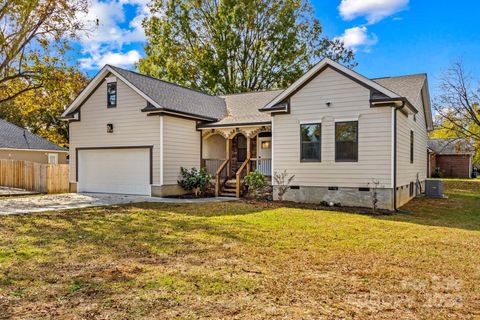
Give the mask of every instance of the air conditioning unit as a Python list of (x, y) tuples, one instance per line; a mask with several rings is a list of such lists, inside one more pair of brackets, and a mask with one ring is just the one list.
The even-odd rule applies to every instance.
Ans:
[(442, 198), (444, 197), (443, 192), (444, 190), (443, 185), (443, 181), (441, 180), (433, 180), (427, 179), (425, 182), (426, 195), (427, 197), (438, 198)]

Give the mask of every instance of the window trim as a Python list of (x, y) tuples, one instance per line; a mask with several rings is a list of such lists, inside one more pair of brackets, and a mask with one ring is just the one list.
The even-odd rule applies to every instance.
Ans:
[[(335, 121), (334, 136), (334, 140), (335, 158), (335, 162), (347, 162), (355, 163), (359, 161), (359, 121), (357, 120), (350, 120), (348, 121)], [(338, 159), (337, 152), (337, 139), (336, 141), (337, 133), (337, 124), (346, 123), (350, 123), (352, 122), (356, 123), (356, 135), (355, 139), (356, 145), (356, 158), (355, 160), (345, 159)]]
[[(116, 108), (118, 103), (118, 89), (117, 82), (107, 82), (107, 108)], [(111, 85), (115, 85), (115, 104), (110, 104), (110, 99), (109, 86)]]
[[(300, 137), (299, 136), (300, 144), (300, 161), (301, 163), (318, 162), (322, 162), (322, 138), (323, 132), (322, 123), (320, 122), (311, 122), (307, 123), (300, 123), (299, 129)], [(302, 126), (307, 126), (309, 125), (319, 125), (320, 127), (320, 138), (318, 142), (319, 146), (319, 158), (317, 159), (305, 159), (302, 157), (303, 153), (303, 145), (304, 143), (302, 139)]]
[[(47, 156), (47, 160), (48, 164), (57, 165), (59, 160), (59, 158), (58, 153), (48, 153)], [(50, 160), (54, 159), (53, 160), (53, 161)]]
[(410, 160), (410, 164), (413, 164), (414, 162), (415, 157), (414, 156), (415, 143), (414, 130), (410, 130)]

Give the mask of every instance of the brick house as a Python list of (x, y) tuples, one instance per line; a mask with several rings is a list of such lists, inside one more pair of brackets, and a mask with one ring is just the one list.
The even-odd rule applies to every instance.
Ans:
[(472, 176), (472, 172), (474, 151), (473, 147), (466, 139), (431, 139), (428, 141), (429, 155), (429, 159), (428, 174), (430, 178), (437, 171), (441, 172), (442, 177), (451, 178), (469, 178)]

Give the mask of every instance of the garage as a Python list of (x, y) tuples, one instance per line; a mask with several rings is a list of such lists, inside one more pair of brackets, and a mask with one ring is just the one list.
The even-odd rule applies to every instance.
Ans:
[(85, 148), (81, 148), (77, 149), (78, 187), (78, 192), (116, 193), (142, 195), (151, 195), (151, 148), (147, 147), (124, 147), (122, 148), (107, 148), (103, 149)]

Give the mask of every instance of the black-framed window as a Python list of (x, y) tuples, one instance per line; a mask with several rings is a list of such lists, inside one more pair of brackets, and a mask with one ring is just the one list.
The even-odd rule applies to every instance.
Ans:
[(358, 121), (347, 121), (343, 122), (335, 122), (335, 162), (358, 162)]
[(321, 161), (321, 123), (314, 123), (312, 124), (300, 124), (301, 145), (301, 149), (300, 160), (305, 162), (312, 161)]
[(414, 132), (412, 129), (410, 132), (410, 163), (414, 163)]
[(111, 82), (107, 83), (107, 106), (108, 108), (112, 108), (117, 106), (117, 83), (115, 82)]

